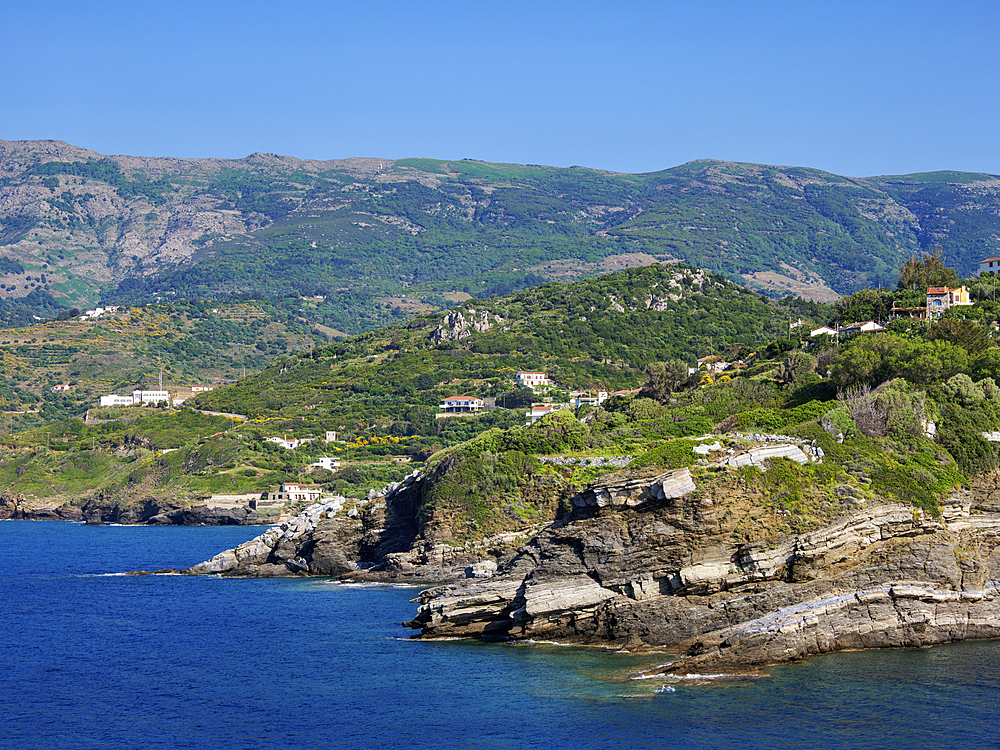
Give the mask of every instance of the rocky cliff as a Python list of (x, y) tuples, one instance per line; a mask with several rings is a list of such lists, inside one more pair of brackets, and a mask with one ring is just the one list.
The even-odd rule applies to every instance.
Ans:
[(265, 577), (300, 575), (334, 576), (356, 580), (421, 584), (459, 581), (466, 578), (492, 575), (503, 556), (513, 554), (518, 546), (539, 530), (540, 524), (522, 524), (522, 528), (460, 543), (451, 537), (452, 531), (440, 513), (422, 517), (428, 487), (433, 477), (417, 471), (377, 492), (371, 492), (365, 502), (353, 504), (340, 497), (326, 503), (316, 503), (288, 522), (270, 529), (258, 537), (182, 572), (194, 574)]
[(122, 524), (173, 525), (252, 525), (266, 523), (266, 519), (247, 507), (215, 507), (203, 502), (189, 502), (183, 499), (167, 500), (147, 497), (130, 504), (119, 504), (115, 499), (98, 496), (79, 504), (74, 504), (61, 499), (28, 498), (23, 495), (4, 492), (0, 497), (0, 519), (23, 520), (59, 520), (84, 521), (90, 524), (114, 523)]
[[(840, 649), (924, 645), (962, 639), (1000, 637), (1000, 604), (995, 595), (1000, 570), (1000, 516), (995, 511), (999, 475), (982, 476), (971, 489), (949, 496), (938, 519), (898, 503), (875, 503), (845, 511), (837, 520), (808, 533), (780, 538), (765, 534), (756, 541), (741, 540), (736, 530), (748, 512), (765, 522), (765, 508), (732, 477), (717, 483), (708, 491), (685, 490), (686, 469), (657, 479), (655, 485), (678, 487), (677, 493), (643, 492), (604, 507), (576, 498), (574, 514), (548, 527), (499, 569), (496, 578), (429, 589), (418, 596), (419, 612), (407, 625), (421, 630), (421, 637), (468, 636), (676, 646), (685, 656), (669, 668), (679, 672), (729, 669), (780, 662)], [(608, 489), (591, 488), (583, 497), (599, 496)]]
[(995, 583), (1000, 577), (1000, 471), (985, 475), (942, 500), (940, 516), (841, 486), (813, 488), (817, 497), (807, 531), (790, 532), (788, 508), (768, 495), (759, 478), (790, 463), (820, 460), (808, 446), (766, 445), (689, 469), (625, 471), (606, 476), (568, 499), (559, 518), (543, 527), (458, 544), (433, 535), (443, 522), (423, 506), (434, 478), (417, 472), (346, 513), (316, 506), (301, 518), (184, 572), (238, 575), (326, 575), (357, 580), (440, 583), (417, 596), (418, 611), (409, 625), (423, 638), (539, 639), (627, 646), (668, 646), (683, 654), (669, 669), (681, 672), (747, 668), (841, 649), (925, 645), (960, 639), (1000, 637), (1000, 604)]

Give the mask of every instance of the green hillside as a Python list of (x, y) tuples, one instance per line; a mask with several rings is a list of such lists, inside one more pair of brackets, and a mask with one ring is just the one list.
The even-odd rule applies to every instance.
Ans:
[(104, 395), (157, 388), (162, 374), (164, 387), (176, 395), (189, 394), (190, 385), (229, 383), (263, 367), (279, 355), (308, 349), (329, 339), (328, 335), (299, 315), (301, 300), (289, 300), (287, 306), (261, 300), (217, 302), (182, 302), (146, 307), (125, 307), (88, 320), (74, 318), (37, 322), (28, 326), (0, 329), (0, 424), (7, 432), (83, 414)]
[(387, 325), (415, 309), (451, 306), (456, 294), (485, 298), (550, 281), (569, 281), (660, 261), (683, 261), (723, 275), (775, 298), (790, 294), (824, 302), (864, 287), (894, 286), (898, 266), (908, 257), (940, 246), (949, 265), (968, 276), (981, 258), (1000, 254), (1000, 208), (996, 175), (949, 172), (851, 179), (814, 169), (700, 160), (654, 173), (626, 175), (579, 167), (562, 168), (432, 159), (307, 161), (267, 153), (236, 160), (108, 157), (58, 142), (0, 142), (0, 323), (24, 324), (31, 314), (51, 318), (60, 306), (91, 306), (99, 301), (144, 305), (167, 299), (208, 299), (246, 293), (270, 298), (319, 296), (314, 321), (351, 335)]
[[(639, 388), (646, 380), (646, 365), (678, 357), (690, 363), (712, 351), (747, 354), (788, 332), (789, 319), (816, 311), (814, 303), (777, 304), (721, 278), (688, 267), (656, 265), (566, 285), (552, 284), (490, 300), (468, 302), (448, 312), (436, 312), (345, 341), (274, 357), (266, 368), (235, 383), (187, 400), (185, 406), (243, 415), (246, 421), (151, 409), (90, 409), (91, 425), (74, 418), (10, 436), (13, 455), (0, 469), (0, 479), (11, 492), (100, 494), (127, 498), (139, 485), (146, 495), (256, 490), (295, 476), (323, 453), (350, 458), (351, 464), (335, 476), (320, 472), (340, 491), (360, 491), (408, 472), (407, 463), (491, 429), (506, 429), (524, 422), (525, 407), (540, 397), (513, 385), (516, 369), (545, 370), (556, 384), (549, 397), (565, 400), (569, 389), (610, 391)], [(106, 346), (103, 357), (119, 380), (95, 377), (75, 382), (69, 398), (81, 408), (84, 394), (102, 395), (133, 381), (151, 388), (150, 355), (176, 357), (165, 371), (172, 381), (196, 372), (198, 337), (180, 337), (180, 331), (201, 331), (205, 358), (213, 351), (205, 332), (222, 328), (218, 341), (237, 335), (229, 324), (243, 328), (246, 344), (228, 343), (245, 354), (260, 332), (250, 313), (268, 321), (263, 308), (245, 304), (222, 308), (177, 303), (163, 308), (135, 308), (107, 321), (39, 324), (31, 329), (11, 331), (11, 346), (33, 333), (23, 364), (35, 383), (45, 377), (40, 357), (54, 347), (69, 347), (74, 334), (92, 352)], [(471, 417), (437, 419), (443, 397), (469, 393), (495, 399), (499, 408)], [(92, 472), (62, 474), (68, 452), (84, 452)], [(266, 440), (278, 436), (314, 439), (289, 452)], [(76, 349), (51, 366), (84, 368)], [(17, 419), (52, 422), (52, 409)], [(318, 439), (328, 430), (338, 433), (334, 445)], [(290, 329), (285, 328), (286, 344), (292, 344)]]
[[(935, 322), (900, 319), (886, 333), (856, 335), (839, 343), (786, 335), (837, 316), (838, 310), (800, 301), (775, 302), (700, 270), (678, 265), (655, 265), (570, 284), (553, 284), (489, 300), (475, 300), (354, 338), (275, 358), (263, 371), (190, 400), (180, 409), (92, 409), (90, 422), (70, 419), (10, 435), (0, 454), (0, 479), (8, 496), (44, 497), (91, 508), (190, 502), (217, 493), (257, 493), (282, 481), (302, 481), (357, 498), (422, 466), (429, 470), (419, 518), (445, 520), (457, 545), (558, 513), (561, 503), (589, 481), (624, 464), (644, 472), (683, 467), (710, 473), (694, 449), (703, 435), (714, 457), (760, 442), (746, 433), (777, 433), (823, 454), (822, 463), (773, 462), (765, 474), (748, 466), (735, 479), (762, 495), (769, 528), (751, 519), (734, 531), (744, 541), (814, 528), (857, 504), (880, 498), (913, 504), (934, 516), (940, 496), (1000, 464), (1000, 445), (987, 437), (1000, 428), (1000, 350), (993, 346), (997, 306), (986, 298), (989, 278), (973, 288), (975, 305), (951, 311)], [(525, 427), (525, 409), (540, 398), (563, 403), (571, 390), (632, 391), (616, 395), (599, 406), (563, 409)], [(496, 407), (471, 415), (437, 416), (442, 397), (472, 394), (495, 400)], [(555, 384), (544, 394), (514, 387), (513, 374), (520, 369), (546, 372)], [(726, 372), (686, 371), (696, 357), (715, 351), (736, 364)], [(840, 311), (892, 301), (894, 294), (865, 290), (841, 302)], [(341, 458), (342, 466), (332, 470), (308, 467), (323, 455)], [(277, 436), (302, 440), (293, 450), (274, 444)], [(190, 406), (242, 415), (229, 417), (197, 412)]]
[(309, 421), (325, 419), (330, 429), (350, 429), (351, 420), (383, 423), (425, 420), (443, 398), (455, 395), (493, 396), (510, 388), (516, 370), (545, 371), (564, 390), (615, 390), (635, 388), (645, 382), (644, 367), (666, 359), (694, 360), (712, 353), (748, 353), (788, 333), (790, 320), (820, 311), (814, 303), (788, 300), (778, 305), (721, 277), (687, 267), (655, 265), (570, 284), (550, 284), (494, 299), (469, 301), (447, 313), (430, 314), (291, 358), (279, 358), (264, 371), (231, 387), (198, 397), (201, 407), (253, 416), (300, 416)]

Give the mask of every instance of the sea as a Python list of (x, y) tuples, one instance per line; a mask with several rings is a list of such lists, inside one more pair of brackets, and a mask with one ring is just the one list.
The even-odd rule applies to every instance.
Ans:
[(330, 748), (483, 749), (734, 748), (991, 748), (1000, 746), (1000, 643), (984, 641), (917, 649), (840, 653), (769, 669), (757, 679), (705, 674), (690, 679), (638, 678), (674, 657), (667, 653), (632, 655), (608, 650), (544, 643), (483, 643), (467, 640), (415, 642), (401, 622), (414, 616), (416, 588), (345, 585), (322, 579), (233, 579), (174, 575), (124, 576), (127, 571), (186, 567), (257, 535), (261, 527), (88, 526), (65, 522), (0, 521), (0, 749), (199, 749)]

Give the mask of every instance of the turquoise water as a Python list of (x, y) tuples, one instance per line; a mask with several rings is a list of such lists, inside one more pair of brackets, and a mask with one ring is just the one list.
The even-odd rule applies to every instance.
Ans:
[(114, 576), (126, 570), (188, 566), (257, 534), (249, 527), (93, 527), (57, 522), (1, 522), (0, 527), (0, 596), (4, 621), (0, 636), (0, 748), (504, 748), (854, 748), (995, 747), (1000, 679), (1000, 650), (995, 642), (957, 644), (933, 649), (837, 654), (771, 670), (769, 677), (748, 681), (717, 679), (698, 685), (629, 678), (666, 656), (629, 657), (603, 651), (546, 645), (413, 642), (399, 623), (413, 616), (415, 590), (348, 586), (308, 579), (255, 580), (176, 576)]

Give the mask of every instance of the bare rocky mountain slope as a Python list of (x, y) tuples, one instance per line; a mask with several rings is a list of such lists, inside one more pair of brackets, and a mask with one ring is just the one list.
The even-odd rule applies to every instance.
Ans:
[(658, 172), (631, 176), (589, 169), (496, 164), (467, 160), (357, 158), (320, 161), (257, 153), (242, 159), (185, 159), (102, 155), (58, 141), (0, 141), (0, 299), (21, 298), (40, 289), (68, 305), (89, 305), (101, 299), (141, 304), (163, 297), (207, 298), (240, 293), (279, 295), (296, 292), (356, 295), (353, 305), (371, 304), (368, 296), (403, 293), (429, 304), (442, 304), (449, 290), (485, 297), (551, 280), (566, 280), (659, 261), (684, 260), (773, 295), (794, 294), (825, 302), (861, 287), (892, 284), (901, 261), (919, 251), (942, 246), (949, 265), (963, 274), (973, 273), (981, 256), (1000, 254), (1000, 181), (993, 175), (947, 172), (891, 177), (847, 178), (812, 169), (701, 160)]

